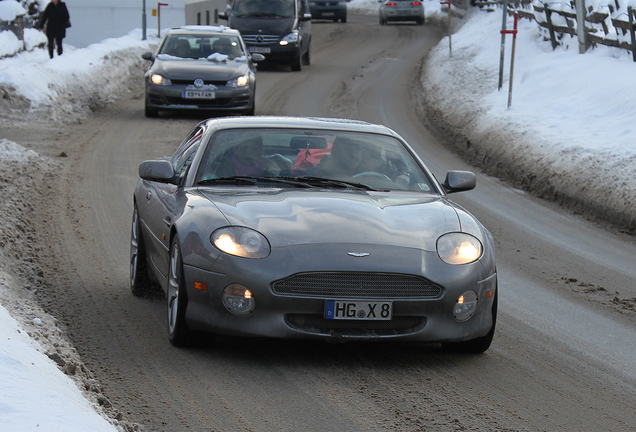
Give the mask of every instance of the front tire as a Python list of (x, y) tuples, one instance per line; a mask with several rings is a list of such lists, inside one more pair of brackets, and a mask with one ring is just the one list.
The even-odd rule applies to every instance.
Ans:
[(307, 51), (302, 57), (302, 61), (303, 65), (310, 65), (311, 61), (311, 43), (308, 47)]
[(187, 296), (185, 286), (185, 278), (183, 272), (183, 265), (178, 236), (175, 235), (171, 247), (169, 272), (168, 276), (167, 299), (168, 338), (172, 345), (179, 347), (188, 346), (192, 338), (192, 332), (188, 327), (185, 320), (185, 313), (187, 305)]
[(158, 117), (158, 110), (151, 108), (146, 104), (145, 107), (144, 113), (145, 117), (150, 118), (154, 118)]
[(149, 293), (151, 289), (151, 282), (148, 273), (145, 246), (140, 224), (137, 206), (135, 203), (131, 229), (130, 266), (130, 284), (132, 294), (136, 296), (143, 296)]
[(299, 49), (299, 51), (296, 57), (292, 62), (290, 65), (291, 69), (291, 71), (297, 72), (302, 70), (302, 58), (301, 54)]
[(496, 326), (497, 311), (498, 305), (498, 289), (493, 300), (492, 313), (492, 319), (493, 323), (489, 332), (484, 336), (472, 340), (460, 342), (450, 342), (442, 344), (443, 348), (448, 351), (461, 353), (476, 354), (485, 352), (490, 346), (493, 339)]

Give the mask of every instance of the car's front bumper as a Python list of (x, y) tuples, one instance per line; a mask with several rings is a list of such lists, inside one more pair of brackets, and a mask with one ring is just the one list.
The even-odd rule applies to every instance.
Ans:
[(209, 110), (232, 111), (246, 111), (253, 107), (254, 101), (254, 92), (251, 85), (240, 88), (235, 88), (223, 86), (218, 86), (214, 91), (215, 97), (211, 99), (191, 99), (183, 97), (183, 92), (187, 86), (178, 84), (167, 86), (158, 86), (146, 82), (146, 106), (153, 109), (174, 110)]
[[(497, 280), (494, 265), (488, 257), (478, 262), (462, 266), (452, 266), (442, 262), (435, 252), (405, 251), (401, 248), (390, 248), (384, 251), (374, 249), (370, 259), (347, 255), (346, 251), (361, 249), (353, 245), (340, 247), (312, 245), (289, 248), (285, 251), (273, 251), (269, 258), (253, 261), (220, 254), (209, 271), (196, 266), (204, 261), (200, 259), (189, 260), (193, 265), (185, 265), (185, 276), (188, 301), (186, 321), (192, 329), (224, 334), (286, 338), (344, 339), (373, 340), (397, 339), (405, 341), (440, 342), (461, 341), (484, 336), (492, 327), (492, 307), (497, 288)], [(272, 283), (298, 273), (326, 272), (390, 274), (411, 275), (424, 278), (440, 288), (438, 295), (414, 297), (378, 297), (371, 295), (344, 297), (340, 295), (313, 293), (277, 293)], [(392, 321), (336, 320), (324, 318), (326, 300), (335, 298), (357, 300), (391, 300), (393, 304), (393, 317)], [(230, 284), (239, 284), (251, 290), (255, 303), (255, 310), (249, 316), (239, 317), (228, 311), (222, 302), (222, 291)], [(477, 309), (472, 317), (464, 322), (457, 322), (452, 315), (459, 295), (470, 289), (476, 291), (479, 299)], [(205, 284), (207, 291), (195, 289), (195, 281)]]

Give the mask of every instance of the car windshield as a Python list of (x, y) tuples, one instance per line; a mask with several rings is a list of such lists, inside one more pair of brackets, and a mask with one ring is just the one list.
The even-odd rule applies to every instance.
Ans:
[(278, 187), (360, 188), (370, 190), (400, 190), (435, 192), (432, 181), (403, 143), (394, 137), (369, 133), (297, 129), (233, 129), (220, 131), (212, 136), (206, 148), (197, 172), (196, 183), (200, 185), (248, 185), (269, 183)]
[(225, 60), (237, 60), (245, 58), (245, 54), (237, 36), (225, 35), (184, 34), (170, 34), (166, 38), (158, 54), (158, 59), (202, 59), (222, 61)]
[(233, 15), (242, 17), (249, 16), (272, 17), (281, 17), (285, 18), (294, 16), (294, 0), (235, 0), (232, 12)]

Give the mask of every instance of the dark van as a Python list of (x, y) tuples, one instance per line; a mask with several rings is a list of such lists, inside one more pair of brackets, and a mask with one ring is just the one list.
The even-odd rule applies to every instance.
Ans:
[(303, 65), (310, 65), (311, 25), (311, 15), (307, 0), (234, 0), (230, 9), (226, 12), (219, 13), (218, 18), (228, 21), (228, 27), (239, 30), (250, 53), (259, 53), (265, 56), (265, 62), (288, 64), (293, 71), (300, 71)]

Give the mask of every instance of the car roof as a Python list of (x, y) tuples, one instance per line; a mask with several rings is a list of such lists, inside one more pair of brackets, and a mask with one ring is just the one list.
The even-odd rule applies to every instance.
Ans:
[(234, 35), (237, 36), (241, 34), (237, 29), (232, 29), (226, 26), (192, 25), (187, 25), (185, 26), (171, 28), (167, 33), (174, 34), (190, 34), (197, 33), (220, 34)]
[(247, 116), (245, 117), (232, 117), (212, 118), (204, 121), (203, 123), (216, 130), (242, 128), (303, 128), (333, 130), (348, 131), (389, 135), (400, 139), (397, 133), (385, 126), (379, 125), (357, 120), (337, 118), (304, 117), (284, 116)]

